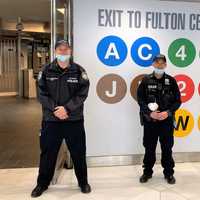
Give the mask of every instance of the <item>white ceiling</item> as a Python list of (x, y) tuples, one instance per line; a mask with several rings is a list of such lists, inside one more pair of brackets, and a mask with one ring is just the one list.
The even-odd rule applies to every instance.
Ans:
[(50, 21), (50, 0), (0, 0), (0, 18), (9, 19), (15, 19), (19, 16), (21, 16), (23, 20), (44, 21)]

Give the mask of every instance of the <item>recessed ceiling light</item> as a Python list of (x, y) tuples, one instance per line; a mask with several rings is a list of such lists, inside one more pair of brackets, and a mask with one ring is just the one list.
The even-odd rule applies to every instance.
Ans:
[(63, 8), (58, 8), (57, 11), (58, 11), (64, 15), (65, 11), (65, 9)]

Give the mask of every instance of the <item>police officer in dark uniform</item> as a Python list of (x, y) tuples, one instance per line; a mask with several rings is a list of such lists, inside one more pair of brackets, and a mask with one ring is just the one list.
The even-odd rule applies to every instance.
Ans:
[(75, 172), (78, 182), (79, 187), (83, 193), (87, 193), (91, 192), (91, 188), (89, 184), (88, 185), (86, 158), (86, 143), (83, 112), (84, 102), (88, 96), (89, 82), (86, 71), (79, 65), (73, 62), (72, 63), (71, 54), (72, 50), (66, 40), (61, 40), (56, 43), (55, 50), (56, 58), (53, 62), (45, 66), (38, 76), (39, 100), (42, 106), (43, 116), (40, 143), (41, 148), (39, 172), (37, 181), (37, 185), (30, 196), (35, 197), (40, 196), (48, 187), (53, 177), (58, 153), (63, 139), (65, 139), (73, 161)]
[(163, 168), (164, 168), (163, 172), (165, 178), (169, 184), (175, 184), (176, 181), (174, 175), (173, 177), (175, 164), (172, 155), (172, 148), (174, 144), (174, 138), (173, 134), (174, 130), (174, 123), (175, 125), (174, 117), (175, 111), (180, 107), (181, 103), (180, 92), (177, 84), (175, 79), (169, 75), (165, 73), (166, 63), (166, 57), (163, 55), (159, 55), (154, 58), (153, 62), (154, 72), (151, 74), (144, 77), (140, 85), (139, 85), (137, 93), (138, 103), (140, 107), (140, 114), (142, 125), (144, 125), (144, 131), (143, 144), (145, 148), (145, 153), (143, 163), (143, 167), (144, 169), (143, 174), (140, 178), (140, 182), (144, 183), (148, 181), (148, 179), (152, 178), (153, 171), (153, 167), (156, 161), (156, 148), (158, 140), (159, 139), (161, 145), (162, 155), (161, 163)]

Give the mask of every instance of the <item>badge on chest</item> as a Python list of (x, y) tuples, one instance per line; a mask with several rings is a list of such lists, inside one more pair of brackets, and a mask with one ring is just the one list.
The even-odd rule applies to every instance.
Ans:
[(167, 77), (165, 80), (165, 85), (170, 85), (170, 81)]

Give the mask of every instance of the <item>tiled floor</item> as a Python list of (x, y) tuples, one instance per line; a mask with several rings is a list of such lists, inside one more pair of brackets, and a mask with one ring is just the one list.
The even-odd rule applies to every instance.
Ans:
[[(141, 166), (108, 167), (106, 168), (89, 168), (89, 177), (93, 190), (91, 194), (87, 195), (80, 193), (72, 170), (64, 170), (57, 185), (50, 187), (48, 191), (43, 194), (39, 199), (44, 200), (58, 200), (62, 199), (71, 200), (200, 200), (200, 163), (184, 163), (176, 165), (176, 171), (177, 185), (168, 185), (163, 178), (162, 169), (159, 165), (155, 166), (155, 173), (153, 179), (146, 184), (139, 184), (138, 179), (141, 174)], [(37, 172), (37, 169), (33, 168), (27, 169), (4, 169), (0, 170), (0, 200), (30, 200), (30, 193), (35, 184)]]

